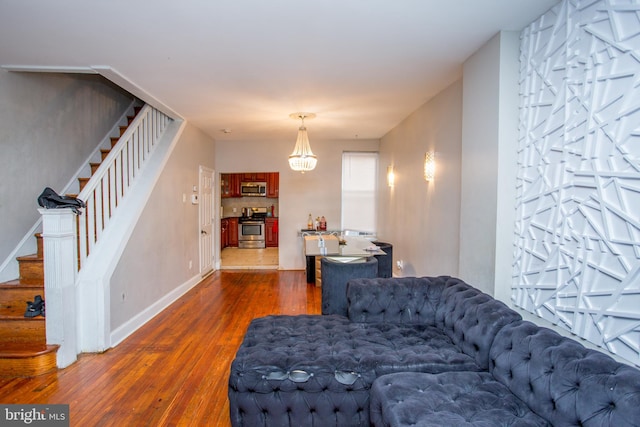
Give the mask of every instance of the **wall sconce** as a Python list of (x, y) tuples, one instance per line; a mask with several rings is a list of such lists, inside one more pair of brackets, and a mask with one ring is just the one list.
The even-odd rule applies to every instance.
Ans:
[(435, 154), (433, 151), (425, 152), (424, 169), (424, 177), (427, 182), (431, 182), (434, 178), (435, 172)]
[(394, 170), (393, 166), (388, 166), (387, 169), (387, 178), (388, 186), (393, 188), (395, 180), (394, 171)]

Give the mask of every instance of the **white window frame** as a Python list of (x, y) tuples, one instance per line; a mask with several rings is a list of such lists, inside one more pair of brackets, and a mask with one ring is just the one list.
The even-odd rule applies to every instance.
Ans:
[(347, 232), (356, 232), (375, 235), (377, 226), (378, 169), (379, 159), (379, 153), (368, 151), (344, 151), (342, 157), (341, 217), (342, 229)]

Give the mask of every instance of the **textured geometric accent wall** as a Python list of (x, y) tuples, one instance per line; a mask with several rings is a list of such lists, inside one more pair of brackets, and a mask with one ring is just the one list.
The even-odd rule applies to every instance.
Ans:
[(513, 300), (518, 305), (640, 366), (640, 0), (599, 1), (565, 0), (522, 32), (520, 84), (521, 98), (514, 263)]

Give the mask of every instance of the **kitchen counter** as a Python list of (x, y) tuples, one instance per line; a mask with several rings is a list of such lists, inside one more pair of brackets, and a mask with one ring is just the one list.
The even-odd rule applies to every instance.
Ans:
[[(377, 255), (386, 255), (383, 251), (372, 243), (376, 236), (364, 237), (366, 236), (342, 236), (340, 231), (302, 231), (301, 234), (305, 242), (305, 255), (313, 256), (318, 255), (326, 256), (367, 257)], [(331, 236), (323, 240), (322, 236)]]
[[(386, 255), (384, 251), (372, 243), (376, 236), (363, 237), (365, 236), (340, 236), (341, 232), (322, 232), (317, 232), (313, 231), (307, 233), (303, 232), (304, 246), (306, 261), (306, 274), (308, 283), (316, 283), (317, 287), (321, 281), (321, 274), (319, 265), (320, 258), (325, 257), (330, 258), (340, 262), (361, 262), (366, 258), (373, 256)], [(333, 238), (332, 241), (318, 242), (318, 236), (329, 235)], [(336, 249), (333, 239), (339, 240), (343, 240), (346, 244), (338, 244)]]

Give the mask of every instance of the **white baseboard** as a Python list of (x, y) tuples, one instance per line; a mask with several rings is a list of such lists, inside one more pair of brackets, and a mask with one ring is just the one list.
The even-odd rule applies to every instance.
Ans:
[(154, 317), (180, 298), (200, 282), (203, 278), (198, 274), (179, 286), (169, 293), (144, 310), (124, 324), (110, 333), (110, 346), (115, 347), (141, 327)]

